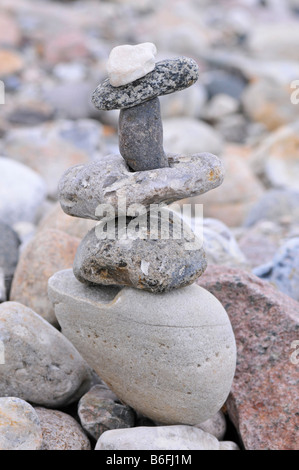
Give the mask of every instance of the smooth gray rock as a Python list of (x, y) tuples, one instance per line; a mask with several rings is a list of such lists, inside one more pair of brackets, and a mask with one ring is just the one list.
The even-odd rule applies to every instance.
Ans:
[(89, 435), (98, 440), (101, 434), (107, 430), (132, 427), (135, 425), (135, 412), (128, 406), (121, 403), (113, 392), (103, 385), (95, 385), (81, 398), (78, 407), (78, 413), (82, 426)]
[(92, 101), (95, 107), (100, 110), (107, 110), (127, 108), (135, 106), (153, 98), (185, 89), (197, 81), (198, 77), (198, 64), (191, 58), (180, 57), (176, 59), (169, 59), (157, 62), (154, 70), (143, 77), (123, 86), (113, 87), (107, 79), (97, 87), (92, 96)]
[(163, 132), (159, 99), (155, 98), (146, 102), (131, 108), (121, 110), (119, 118), (119, 149), (122, 156), (125, 160), (130, 168), (136, 171), (144, 171), (168, 166), (168, 161), (163, 148)]
[(224, 167), (222, 161), (214, 155), (206, 153), (187, 155), (167, 154), (169, 167), (141, 172), (130, 172), (123, 158), (119, 154), (106, 156), (84, 165), (77, 165), (70, 168), (64, 173), (59, 183), (59, 198), (61, 206), (65, 213), (72, 216), (97, 220), (102, 218), (104, 214), (96, 213), (99, 204), (111, 204), (115, 212), (113, 216), (118, 214), (120, 204), (124, 204), (126, 208), (135, 203), (145, 205), (148, 209), (151, 204), (168, 203), (189, 197), (202, 194), (215, 188), (222, 183), (224, 175)]
[(175, 425), (171, 426), (145, 427), (137, 427), (129, 429), (123, 429), (107, 431), (101, 436), (96, 445), (95, 450), (219, 450), (219, 441), (213, 436), (195, 427), (180, 425)]
[(225, 434), (227, 428), (226, 421), (225, 417), (222, 411), (219, 411), (219, 412), (209, 419), (195, 426), (210, 434), (214, 436), (219, 440), (222, 440)]
[(76, 400), (88, 390), (91, 379), (90, 369), (71, 343), (57, 330), (30, 309), (16, 302), (5, 302), (0, 305), (0, 340), (4, 345), (5, 363), (1, 365), (0, 386), (0, 396), (17, 396), (32, 403), (48, 406), (57, 406), (66, 405)]
[(253, 270), (253, 273), (262, 279), (268, 281), (275, 286), (282, 292), (298, 301), (299, 301), (299, 288), (298, 290), (299, 282), (299, 237), (295, 237), (290, 239), (282, 245), (274, 257), (272, 262), (258, 267)]
[(35, 410), (39, 418), (43, 437), (42, 450), (91, 450), (90, 442), (83, 430), (76, 420), (71, 416), (58, 410), (48, 409), (40, 407), (36, 407)]
[(0, 157), (0, 221), (10, 226), (17, 222), (24, 221), (34, 222), (39, 206), (45, 201), (46, 191), (45, 183), (39, 175), (28, 167), (9, 158)]
[(152, 294), (138, 289), (110, 287), (88, 286), (77, 281), (71, 269), (56, 273), (49, 281), (49, 296), (55, 307), (55, 312), (64, 334), (70, 340), (85, 359), (120, 400), (150, 419), (167, 424), (198, 424), (215, 415), (225, 401), (230, 391), (235, 369), (236, 355), (234, 335), (227, 315), (221, 304), (208, 292), (195, 284), (163, 294)]
[[(7, 292), (9, 291), (14, 272), (18, 262), (20, 241), (18, 236), (16, 232), (9, 226), (1, 222), (0, 223), (0, 272), (1, 270), (5, 281), (5, 288)], [(0, 298), (1, 300), (1, 293)]]
[[(123, 240), (120, 236), (120, 228), (116, 233), (115, 239), (99, 239), (96, 227), (89, 231), (80, 244), (76, 254), (73, 266), (74, 274), (79, 281), (105, 285), (117, 285), (133, 287), (155, 293), (164, 292), (189, 285), (202, 275), (207, 266), (205, 255), (201, 242), (194, 235), (188, 226), (183, 227), (181, 219), (172, 215), (166, 221), (169, 232), (161, 230), (159, 234), (151, 234), (150, 218), (146, 213), (145, 226), (147, 230), (146, 238), (130, 239), (130, 224), (135, 223), (134, 218), (126, 228), (128, 235)], [(174, 239), (176, 223), (178, 223), (180, 238)], [(161, 214), (157, 219), (157, 225), (162, 223)], [(154, 240), (149, 237), (158, 235)], [(161, 237), (169, 235), (166, 239)], [(116, 219), (116, 225), (120, 220)]]
[(42, 431), (37, 413), (31, 405), (22, 399), (15, 397), (0, 397), (0, 450), (12, 451), (19, 450), (40, 450), (42, 446)]

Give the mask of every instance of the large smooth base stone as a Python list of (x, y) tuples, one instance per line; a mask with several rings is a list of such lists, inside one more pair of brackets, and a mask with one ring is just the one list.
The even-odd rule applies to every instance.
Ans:
[(49, 296), (55, 307), (55, 312), (64, 334), (74, 345), (88, 363), (122, 401), (149, 418), (164, 424), (198, 424), (215, 415), (227, 398), (232, 384), (236, 361), (236, 349), (233, 331), (225, 310), (216, 298), (207, 291), (194, 284), (168, 293), (154, 294), (131, 288), (88, 286), (77, 281), (71, 269), (56, 273), (49, 281)]

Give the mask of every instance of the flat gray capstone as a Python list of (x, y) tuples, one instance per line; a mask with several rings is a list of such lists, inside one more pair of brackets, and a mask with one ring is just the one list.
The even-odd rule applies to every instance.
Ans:
[(143, 77), (123, 86), (113, 87), (108, 78), (94, 90), (92, 97), (92, 101), (95, 107), (100, 110), (109, 110), (127, 108), (137, 105), (156, 97), (176, 92), (187, 88), (196, 82), (198, 78), (198, 64), (191, 58), (180, 57), (175, 59), (169, 59), (157, 62), (154, 70)]
[(194, 425), (204, 421), (215, 415), (225, 402), (230, 391), (235, 370), (236, 358), (236, 349), (233, 331), (228, 317), (223, 307), (215, 297), (195, 284), (163, 294), (154, 294), (132, 288), (90, 286), (78, 282), (71, 269), (58, 272), (49, 279), (48, 290), (49, 296), (55, 307), (55, 312), (63, 333), (74, 345), (84, 358), (121, 401), (148, 418), (163, 424), (189, 424)]
[[(124, 226), (127, 233), (124, 239), (120, 238), (116, 219), (115, 239), (99, 239), (96, 227), (89, 231), (82, 241), (77, 250), (73, 266), (74, 274), (79, 281), (105, 285), (116, 285), (133, 287), (155, 293), (165, 292), (189, 285), (202, 275), (207, 266), (205, 255), (202, 244), (187, 225), (183, 226), (181, 219), (168, 211), (162, 214), (170, 214), (165, 223), (165, 234), (163, 229), (151, 234), (150, 217), (146, 213), (144, 238), (130, 238), (130, 234), (135, 236), (135, 225), (139, 222), (135, 220)], [(161, 224), (161, 213), (156, 219), (157, 227)], [(176, 227), (180, 238), (175, 238)], [(129, 230), (130, 223), (134, 226)], [(150, 235), (156, 237), (151, 240)]]
[(159, 98), (155, 98), (146, 102), (131, 108), (121, 110), (119, 118), (119, 149), (122, 156), (125, 160), (130, 168), (136, 171), (144, 171), (168, 166), (168, 160), (163, 148), (163, 131), (160, 107)]
[(60, 204), (65, 213), (72, 216), (97, 220), (103, 219), (103, 213), (96, 210), (100, 204), (110, 204), (116, 213), (109, 215), (114, 218), (119, 212), (119, 203), (124, 204), (125, 209), (136, 203), (144, 205), (148, 208), (152, 204), (165, 203), (169, 204), (177, 200), (200, 195), (217, 187), (222, 183), (224, 176), (224, 166), (221, 160), (213, 154), (203, 153), (190, 155), (167, 154), (169, 167), (146, 171), (134, 172), (130, 171), (124, 159), (118, 154), (109, 155), (88, 163), (74, 166), (70, 168), (63, 174), (58, 187)]

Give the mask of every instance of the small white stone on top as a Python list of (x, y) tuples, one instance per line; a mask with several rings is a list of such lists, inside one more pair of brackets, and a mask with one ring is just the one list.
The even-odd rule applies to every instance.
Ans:
[(108, 75), (111, 86), (117, 87), (125, 85), (134, 81), (144, 76), (150, 72), (155, 68), (155, 56), (157, 52), (156, 46), (153, 43), (148, 42), (135, 45), (123, 45), (113, 48), (109, 56), (107, 67)]

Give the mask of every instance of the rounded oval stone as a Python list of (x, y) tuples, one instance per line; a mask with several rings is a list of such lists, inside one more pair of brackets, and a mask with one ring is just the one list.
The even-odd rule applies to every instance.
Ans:
[(42, 450), (90, 450), (91, 448), (89, 440), (81, 427), (73, 417), (61, 411), (37, 407), (35, 410), (39, 418), (42, 430), (43, 440)]
[(46, 321), (26, 306), (16, 302), (5, 302), (0, 305), (0, 342), (4, 347), (4, 357), (0, 364), (0, 396), (17, 396), (32, 403), (48, 406), (60, 406), (69, 404), (85, 393), (91, 382), (91, 374), (88, 366), (74, 347), (64, 336)]
[(0, 450), (40, 450), (42, 446), (42, 431), (37, 413), (31, 405), (22, 399), (15, 397), (0, 397)]
[[(168, 291), (188, 285), (195, 281), (203, 273), (207, 266), (205, 254), (200, 242), (195, 236), (188, 226), (183, 226), (181, 218), (170, 216), (166, 221), (168, 233), (160, 231), (155, 234), (155, 227), (154, 223), (151, 232), (150, 219), (145, 213), (146, 238), (130, 238), (137, 224), (141, 225), (141, 221), (133, 220), (125, 227), (127, 234), (124, 238), (120, 238), (120, 228), (116, 226), (115, 239), (100, 239), (102, 232), (97, 231), (101, 226), (93, 228), (84, 238), (78, 248), (73, 265), (73, 270), (77, 279), (82, 282), (88, 282), (103, 285), (117, 285), (133, 287), (155, 293)], [(180, 238), (174, 238), (177, 221), (180, 234)], [(157, 226), (163, 222), (160, 215), (156, 218)], [(120, 219), (115, 219), (113, 223), (120, 224)]]
[(145, 76), (123, 86), (115, 87), (111, 85), (108, 78), (94, 90), (92, 97), (92, 101), (95, 107), (100, 110), (107, 110), (127, 108), (137, 105), (156, 97), (182, 90), (189, 87), (197, 81), (198, 77), (198, 65), (192, 58), (181, 57), (174, 59), (169, 59), (157, 62), (155, 68)]
[(153, 294), (138, 289), (94, 286), (88, 286), (77, 281), (71, 269), (56, 273), (49, 281), (49, 296), (55, 307), (56, 315), (64, 333), (122, 402), (130, 406), (135, 410), (159, 423), (172, 424), (189, 424), (194, 425), (204, 421), (215, 415), (222, 406), (230, 392), (236, 364), (236, 349), (233, 331), (228, 317), (223, 307), (215, 297), (195, 284), (163, 294)]

